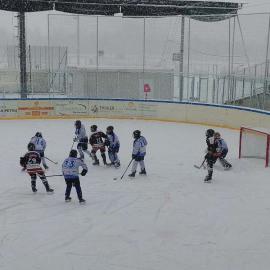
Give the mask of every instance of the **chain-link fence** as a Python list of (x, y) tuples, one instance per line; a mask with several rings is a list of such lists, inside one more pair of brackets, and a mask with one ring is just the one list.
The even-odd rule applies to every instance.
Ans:
[[(27, 52), (28, 96), (46, 96), (111, 98), (150, 99), (192, 101), (225, 104), (232, 104), (265, 109), (269, 109), (268, 101), (270, 92), (269, 73), (269, 31), (270, 14), (243, 14), (219, 21), (204, 22), (195, 17), (144, 17), (140, 18), (93, 16), (89, 16), (49, 14), (47, 18), (47, 35), (42, 45), (30, 44), (33, 38), (29, 34)], [(16, 47), (10, 46), (0, 49), (0, 92), (4, 98), (19, 95), (20, 91), (18, 67), (18, 53)]]

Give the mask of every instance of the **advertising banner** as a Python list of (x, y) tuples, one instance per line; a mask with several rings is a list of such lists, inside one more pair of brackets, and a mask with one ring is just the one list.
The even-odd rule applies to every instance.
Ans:
[(53, 102), (54, 106), (54, 110), (55, 116), (67, 117), (68, 116), (88, 116), (89, 114), (89, 104), (88, 100), (54, 100)]
[(17, 117), (18, 113), (17, 102), (12, 100), (7, 102), (4, 100), (0, 100), (0, 118), (10, 118)]
[(38, 99), (20, 100), (4, 99), (0, 101), (0, 119), (30, 119), (69, 118), (89, 117), (108, 118), (143, 119), (168, 121), (192, 123), (196, 123), (206, 125), (213, 125), (225, 127), (238, 128), (243, 125), (252, 127), (253, 126), (264, 128), (270, 128), (269, 120), (270, 116), (269, 112), (250, 109), (239, 108), (234, 106), (221, 106), (202, 104), (192, 104), (186, 103), (149, 101), (149, 102), (126, 100), (102, 100), (72, 99)]
[(157, 117), (159, 104), (157, 103), (136, 102), (130, 101), (99, 101), (89, 100), (89, 115), (92, 117), (107, 117), (130, 118), (143, 118), (141, 117), (149, 118), (153, 118)]
[(49, 116), (54, 116), (54, 108), (53, 103), (49, 100), (17, 100), (18, 116), (19, 117), (26, 117), (41, 118), (45, 118)]

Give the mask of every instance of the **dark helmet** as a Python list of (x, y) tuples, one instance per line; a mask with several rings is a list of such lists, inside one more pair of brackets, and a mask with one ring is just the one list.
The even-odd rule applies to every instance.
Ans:
[(42, 133), (40, 132), (36, 132), (35, 136), (38, 137), (42, 138)]
[(77, 150), (73, 149), (70, 151), (69, 157), (72, 157), (77, 158)]
[(205, 132), (206, 137), (209, 137), (207, 138), (214, 136), (215, 131), (213, 129), (210, 129), (206, 130), (206, 134)]
[(141, 131), (139, 130), (135, 130), (133, 133), (133, 137), (136, 139), (138, 139), (141, 135)]
[(91, 131), (92, 132), (96, 132), (97, 130), (97, 125), (93, 125), (90, 127)]
[(114, 127), (112, 126), (108, 126), (106, 130), (107, 135), (108, 134), (112, 134), (114, 129)]
[(216, 139), (220, 139), (221, 137), (220, 133), (219, 132), (215, 132), (214, 135), (215, 140)]
[(33, 142), (32, 144), (31, 142), (27, 145), (28, 151), (34, 151), (35, 150), (35, 146)]
[(81, 121), (80, 120), (76, 120), (75, 122), (75, 126), (77, 129), (81, 128)]

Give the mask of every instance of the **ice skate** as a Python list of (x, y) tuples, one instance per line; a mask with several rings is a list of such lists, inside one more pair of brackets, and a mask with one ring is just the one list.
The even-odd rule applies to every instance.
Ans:
[(81, 204), (85, 204), (86, 202), (86, 200), (82, 198), (79, 200), (80, 205)]
[(207, 175), (204, 180), (204, 182), (211, 182), (212, 178), (210, 175)]
[(145, 169), (142, 169), (141, 172), (138, 173), (141, 175), (146, 175), (147, 174)]
[(95, 166), (99, 165), (99, 160), (97, 159), (91, 164)]
[(132, 172), (132, 173), (127, 176), (131, 177), (135, 177), (136, 172)]

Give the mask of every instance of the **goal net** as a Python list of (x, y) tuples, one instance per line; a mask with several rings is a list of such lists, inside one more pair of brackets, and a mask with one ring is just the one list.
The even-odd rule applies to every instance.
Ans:
[(270, 133), (264, 132), (259, 130), (243, 127), (241, 127), (240, 132), (239, 154), (239, 158), (257, 158), (265, 160), (265, 167), (267, 167), (269, 162), (269, 147)]

